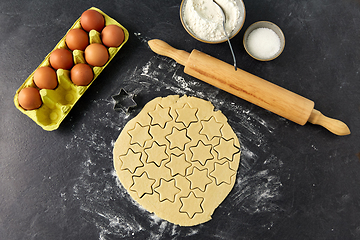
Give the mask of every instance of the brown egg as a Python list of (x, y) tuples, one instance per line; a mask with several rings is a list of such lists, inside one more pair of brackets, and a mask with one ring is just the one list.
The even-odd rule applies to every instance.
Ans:
[(95, 10), (90, 9), (83, 12), (80, 19), (80, 23), (82, 27), (85, 31), (90, 32), (90, 30), (94, 29), (99, 32), (104, 28), (105, 22), (104, 18), (102, 14)]
[(85, 50), (85, 59), (87, 63), (93, 66), (102, 66), (108, 61), (109, 57), (109, 55), (107, 49), (104, 45), (97, 43), (92, 43), (94, 44), (90, 44)]
[(101, 38), (104, 45), (108, 47), (117, 47), (121, 45), (121, 44), (124, 40), (124, 33), (123, 29), (116, 25), (108, 25), (102, 30), (101, 34)]
[(41, 89), (54, 89), (56, 88), (58, 84), (57, 77), (55, 70), (53, 68), (45, 66), (46, 67), (41, 67), (36, 70), (33, 76), (33, 80), (36, 86)]
[(42, 104), (41, 96), (40, 95), (39, 90), (33, 87), (26, 87), (28, 88), (24, 88), (19, 92), (18, 97), (18, 101), (21, 107), (26, 110), (33, 110), (39, 108)]
[(50, 63), (53, 68), (57, 70), (58, 69), (67, 69), (65, 70), (71, 69), (71, 68), (73, 65), (73, 58), (72, 54), (69, 50), (65, 49), (57, 49), (53, 51), (50, 56)]
[(84, 51), (87, 46), (88, 44), (89, 46), (89, 38), (88, 33), (87, 33), (82, 29), (71, 29), (67, 34), (65, 40), (66, 44), (70, 50), (74, 51), (75, 50), (80, 50)]
[(82, 86), (87, 86), (92, 80), (94, 75), (92, 69), (88, 64), (80, 63), (81, 64), (76, 64), (71, 70), (71, 75), (70, 77), (72, 81), (75, 85)]

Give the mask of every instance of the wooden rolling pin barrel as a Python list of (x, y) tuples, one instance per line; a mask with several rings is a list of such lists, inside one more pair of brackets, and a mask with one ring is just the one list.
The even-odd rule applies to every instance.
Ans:
[(230, 93), (254, 104), (292, 121), (301, 125), (303, 125), (308, 122), (323, 126), (331, 132), (337, 135), (349, 135), (350, 131), (346, 124), (338, 120), (326, 117), (319, 111), (314, 109), (314, 102), (310, 100), (247, 72), (239, 69), (235, 71), (233, 66), (220, 60), (203, 53), (194, 49), (191, 53), (181, 50), (176, 49), (165, 42), (157, 39), (148, 41), (149, 46), (155, 53), (172, 58), (178, 63), (185, 66), (184, 72), (192, 76)]

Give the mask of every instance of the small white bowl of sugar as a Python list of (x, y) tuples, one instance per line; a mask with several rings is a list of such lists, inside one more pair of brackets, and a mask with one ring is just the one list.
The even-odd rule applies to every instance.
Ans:
[(266, 21), (259, 21), (249, 26), (244, 35), (243, 42), (245, 49), (250, 56), (260, 61), (269, 61), (274, 59), (278, 57), (282, 52), (285, 46), (285, 39), (284, 35), (282, 31), (278, 26), (273, 23)]

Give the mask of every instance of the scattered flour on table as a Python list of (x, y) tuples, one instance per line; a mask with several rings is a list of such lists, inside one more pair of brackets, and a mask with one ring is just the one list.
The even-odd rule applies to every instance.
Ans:
[[(255, 114), (235, 102), (236, 98), (223, 99), (224, 94), (220, 90), (190, 77), (183, 73), (183, 68), (172, 60), (158, 55), (131, 71), (127, 72), (119, 88), (109, 95), (108, 99), (101, 99), (93, 101), (84, 116), (92, 121), (85, 124), (75, 123), (73, 129), (74, 135), (67, 145), (65, 153), (70, 161), (75, 158), (80, 159), (81, 163), (78, 167), (79, 175), (69, 181), (69, 185), (64, 187), (59, 195), (63, 200), (64, 207), (70, 208), (79, 204), (82, 217), (91, 225), (97, 228), (99, 235), (99, 240), (122, 238), (163, 239), (176, 239), (196, 236), (208, 231), (215, 231), (207, 227), (206, 223), (191, 227), (181, 227), (168, 222), (147, 211), (131, 198), (117, 178), (113, 165), (112, 152), (114, 143), (125, 124), (142, 109), (135, 109), (129, 114), (115, 112), (113, 108), (114, 102), (110, 96), (117, 94), (120, 88), (124, 88), (129, 93), (145, 97), (151, 92), (155, 95), (162, 96), (173, 94), (196, 96), (210, 101), (217, 109), (221, 109), (224, 113), (231, 112), (232, 117), (227, 119), (239, 138), (241, 145), (241, 161), (236, 183), (233, 190), (229, 195), (226, 207), (220, 209), (230, 215), (235, 210), (255, 214), (266, 212), (276, 213), (282, 209), (273, 201), (280, 198), (282, 184), (279, 177), (279, 172), (282, 166), (281, 160), (270, 154), (267, 136), (274, 131), (274, 127)], [(261, 159), (259, 155), (254, 153), (254, 149), (260, 149), (265, 158)]]
[(148, 43), (146, 42), (150, 39), (145, 39), (142, 35), (141, 33), (137, 32), (134, 33), (134, 34), (141, 42), (146, 43)]

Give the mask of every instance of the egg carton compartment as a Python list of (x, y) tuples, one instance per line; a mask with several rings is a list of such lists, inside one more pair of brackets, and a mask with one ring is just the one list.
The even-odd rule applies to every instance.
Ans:
[[(58, 69), (56, 72), (58, 82), (58, 86), (54, 89), (39, 89), (41, 97), (42, 104), (39, 108), (32, 110), (26, 110), (20, 106), (18, 99), (19, 92), (24, 88), (29, 87), (33, 87), (37, 88), (33, 80), (34, 74), (37, 69), (41, 67), (50, 66), (50, 54), (55, 50), (61, 48), (66, 49), (72, 52), (74, 65), (81, 63), (86, 63), (84, 53), (84, 51), (78, 50), (71, 51), (66, 45), (65, 40), (67, 33), (71, 30), (77, 28), (81, 28), (80, 18), (78, 18), (62, 39), (58, 43), (51, 52), (47, 55), (43, 61), (25, 81), (16, 92), (14, 99), (15, 106), (23, 113), (29, 117), (45, 130), (50, 131), (57, 129), (63, 120), (67, 115), (75, 104), (114, 57), (127, 41), (129, 37), (129, 33), (123, 26), (100, 10), (92, 6), (91, 10), (95, 10), (104, 16), (105, 26), (112, 25), (117, 25), (124, 31), (124, 40), (119, 47), (106, 47), (109, 54), (109, 59), (102, 67), (94, 67), (90, 65), (93, 71), (93, 79), (88, 85), (84, 86), (75, 85), (71, 80), (70, 75), (70, 70)], [(89, 44), (96, 43), (102, 43), (101, 38), (101, 34), (95, 30), (91, 30), (89, 33)]]

